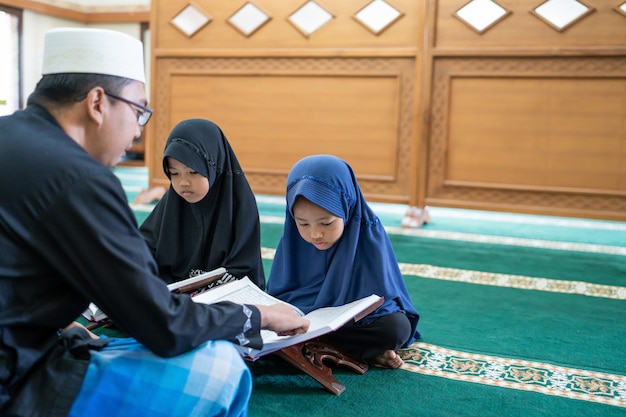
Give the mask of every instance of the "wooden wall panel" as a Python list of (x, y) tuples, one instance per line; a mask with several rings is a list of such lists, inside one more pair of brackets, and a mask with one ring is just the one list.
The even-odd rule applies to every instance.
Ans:
[(482, 33), (472, 29), (453, 14), (468, 1), (431, 1), (428, 22), (431, 44), (425, 49), (431, 78), (425, 105), (430, 123), (425, 136), (429, 150), (423, 204), (444, 206), (622, 220), (626, 220), (626, 55), (626, 17), (615, 10), (619, 2), (604, 1), (584, 2), (595, 10), (560, 32), (529, 12), (542, 3), (535, 0), (501, 1), (496, 2), (512, 13)]
[[(251, 2), (272, 17), (270, 21), (247, 37), (226, 20), (244, 4), (214, 0), (153, 0), (151, 16), (153, 69), (151, 99), (156, 111), (149, 128), (148, 161), (152, 184), (167, 184), (160, 168), (164, 141), (174, 124), (187, 117), (208, 117), (222, 126), (237, 152), (256, 192), (283, 195), (288, 168), (299, 158), (310, 153), (334, 153), (351, 162), (368, 199), (400, 203), (626, 220), (626, 14), (618, 12), (619, 0), (584, 0), (594, 11), (564, 30), (557, 30), (531, 13), (541, 0), (495, 0), (509, 15), (480, 33), (454, 15), (470, 0), (385, 0), (403, 15), (381, 33), (374, 33), (355, 20), (355, 15), (371, 0), (315, 1), (334, 15), (333, 19), (312, 35), (304, 36), (286, 18), (307, 1), (255, 0)], [(188, 4), (195, 5), (211, 16), (211, 22), (193, 36), (186, 36), (171, 24), (171, 19)]]
[[(317, 152), (334, 154), (347, 160), (358, 174), (363, 189), (375, 199), (409, 202), (409, 194), (413, 109), (412, 94), (401, 94), (403, 90), (412, 91), (414, 87), (413, 74), (414, 63), (412, 59), (314, 59), (310, 58), (288, 59), (223, 58), (219, 59), (162, 59), (158, 64), (163, 80), (157, 87), (155, 111), (168, 115), (168, 120), (158, 119), (156, 128), (167, 133), (179, 120), (194, 117), (208, 118), (220, 125), (231, 143), (255, 191), (261, 193), (282, 194), (289, 169), (298, 159)], [(161, 150), (167, 138), (163, 134), (153, 143)], [(167, 184), (164, 177), (161, 184)]]
[[(355, 14), (371, 2), (360, 0), (316, 2), (335, 17), (308, 37), (287, 21), (287, 17), (306, 2), (302, 1), (258, 0), (250, 2), (271, 16), (271, 20), (249, 36), (245, 36), (226, 20), (247, 2), (236, 3), (214, 0), (178, 1), (153, 1), (151, 22), (153, 51), (152, 102), (156, 112), (149, 127), (148, 163), (152, 185), (168, 184), (161, 167), (162, 151), (169, 131), (181, 120), (193, 117), (208, 118), (221, 126), (236, 152), (254, 192), (283, 195), (288, 170), (302, 157), (317, 153), (334, 154), (347, 160), (353, 167), (365, 194), (370, 200), (409, 203), (414, 189), (417, 129), (415, 93), (418, 74), (418, 39), (424, 16), (424, 4), (408, 0), (389, 0), (389, 4), (401, 11), (401, 16), (384, 30), (374, 33), (355, 19)], [(192, 4), (211, 17), (211, 21), (193, 36), (187, 36), (172, 25), (171, 19), (188, 4)]]
[[(513, 184), (530, 188), (552, 187), (577, 191), (596, 189), (616, 193), (626, 193), (626, 171), (621, 167), (626, 158), (626, 138), (623, 121), (626, 117), (626, 78), (595, 77), (573, 78), (531, 77), (527, 78), (503, 76), (464, 77), (460, 75), (450, 78), (449, 127), (447, 141), (448, 153), (446, 183), (480, 183), (491, 186)], [(613, 94), (616, 90), (623, 94)]]
[[(327, 151), (359, 162), (362, 175), (393, 180), (395, 176), (398, 121), (398, 85), (396, 77), (385, 77), (313, 75), (196, 75), (183, 74), (171, 76), (172, 90), (180, 93), (171, 100), (169, 111), (172, 121), (179, 120), (190, 115), (209, 116), (233, 136), (233, 146), (242, 150), (237, 154), (249, 173), (267, 171), (267, 161), (273, 161), (273, 169), (285, 173), (295, 162), (292, 158)], [(207, 87), (198, 95), (198, 84)]]

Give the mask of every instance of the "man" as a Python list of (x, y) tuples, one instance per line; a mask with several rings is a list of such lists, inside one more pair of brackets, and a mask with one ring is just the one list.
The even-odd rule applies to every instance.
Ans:
[[(42, 76), (25, 109), (0, 119), (0, 416), (101, 416), (148, 415), (152, 416), (245, 415), (251, 388), (251, 374), (232, 343), (256, 347), (261, 346), (260, 329), (265, 328), (289, 335), (306, 331), (309, 322), (296, 316), (289, 307), (240, 305), (229, 303), (210, 305), (196, 304), (186, 295), (171, 294), (158, 276), (155, 263), (140, 233), (119, 181), (109, 168), (121, 158), (153, 113), (146, 105), (142, 42), (124, 34), (110, 30), (61, 28), (47, 32), (45, 39)], [(126, 339), (92, 338), (83, 327), (71, 325), (92, 300), (131, 338)]]

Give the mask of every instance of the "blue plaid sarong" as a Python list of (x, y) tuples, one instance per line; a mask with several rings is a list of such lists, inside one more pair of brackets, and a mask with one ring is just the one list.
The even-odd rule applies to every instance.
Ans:
[(155, 355), (133, 338), (114, 339), (100, 351), (92, 351), (92, 356), (82, 385), (68, 417), (125, 417), (134, 416), (141, 417), (246, 416), (248, 402), (252, 388), (252, 381), (249, 369), (233, 345), (225, 341), (209, 341), (194, 350), (172, 358), (163, 358)]

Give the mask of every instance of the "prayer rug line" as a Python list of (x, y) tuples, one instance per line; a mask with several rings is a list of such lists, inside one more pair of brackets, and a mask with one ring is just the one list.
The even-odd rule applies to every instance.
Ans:
[(626, 287), (596, 284), (580, 281), (573, 281), (515, 275), (449, 268), (423, 264), (413, 264), (399, 263), (400, 269), (403, 275), (417, 276), (426, 278), (485, 285), (560, 293), (573, 294), (622, 300), (626, 300)]
[[(511, 213), (487, 212), (468, 209), (462, 209), (439, 207), (429, 207), (428, 209), (432, 217), (452, 219), (484, 221), (498, 223), (498, 222), (522, 224), (527, 225), (541, 225), (557, 227), (601, 230), (626, 231), (626, 223), (622, 222), (573, 218), (564, 218), (551, 216), (531, 215)], [(369, 202), (369, 205), (378, 213), (396, 214), (400, 217), (404, 216), (408, 207), (407, 205), (401, 204)], [(285, 201), (283, 196), (256, 195), (257, 202), (265, 204), (269, 204), (285, 206)]]
[[(403, 275), (416, 276), (424, 278), (434, 279), (500, 287), (504, 287), (560, 293), (581, 295), (622, 300), (626, 300), (626, 287), (596, 284), (580, 281), (573, 281), (515, 275), (449, 268), (423, 264), (415, 264), (399, 263), (400, 270)], [(263, 259), (274, 260), (275, 249), (269, 248), (262, 248), (261, 253)]]
[(431, 210), (436, 211), (438, 217), (466, 220), (474, 220), (494, 222), (513, 223), (527, 225), (540, 225), (571, 228), (602, 230), (626, 231), (626, 223), (598, 220), (590, 220), (574, 218), (542, 217), (537, 217), (533, 215), (522, 215), (510, 213), (505, 214), (494, 212), (474, 212), (462, 209), (457, 209), (437, 208)]
[(626, 247), (572, 242), (555, 241), (491, 235), (474, 234), (458, 232), (440, 231), (420, 229), (409, 229), (398, 227), (386, 227), (387, 232), (391, 234), (448, 240), (515, 246), (566, 251), (571, 251), (597, 253), (626, 256)]
[(621, 407), (626, 407), (626, 376), (563, 367), (550, 364), (457, 351), (421, 342), (417, 342), (398, 352), (405, 362), (402, 369), (412, 372), (455, 380), (528, 391)]
[[(567, 242), (543, 240), (514, 237), (488, 235), (421, 229), (412, 229), (399, 227), (387, 226), (385, 228), (389, 234), (448, 240), (505, 245), (546, 249), (609, 254), (614, 255), (626, 256), (626, 247), (572, 242)], [(277, 224), (284, 224), (284, 218), (276, 216), (260, 216), (262, 223)]]

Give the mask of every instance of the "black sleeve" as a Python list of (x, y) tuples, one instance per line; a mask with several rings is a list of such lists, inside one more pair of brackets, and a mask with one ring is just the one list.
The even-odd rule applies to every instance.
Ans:
[(230, 303), (206, 305), (193, 302), (189, 296), (170, 293), (162, 280), (158, 277), (156, 264), (143, 238), (138, 231), (136, 222), (117, 177), (99, 174), (69, 185), (70, 190), (47, 211), (49, 218), (40, 225), (35, 244), (51, 266), (51, 273), (58, 274), (67, 283), (69, 288), (96, 304), (124, 331), (158, 355), (171, 356), (185, 352), (208, 340), (224, 339), (236, 342), (246, 341), (249, 346), (259, 348), (262, 344), (260, 337), (260, 314), (258, 309)]

